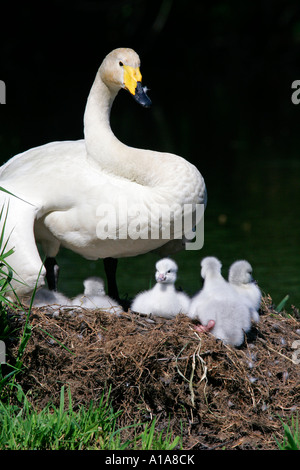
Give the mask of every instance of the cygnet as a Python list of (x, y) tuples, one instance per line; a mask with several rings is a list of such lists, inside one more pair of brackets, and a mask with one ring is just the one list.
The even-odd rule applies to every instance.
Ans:
[(261, 298), (261, 292), (259, 288), (254, 280), (252, 276), (252, 266), (248, 261), (244, 260), (238, 260), (231, 265), (229, 271), (228, 279), (230, 283), (234, 288), (244, 299), (246, 303), (249, 307), (251, 309), (253, 321), (258, 322), (259, 320), (259, 316), (258, 311), (260, 306)]
[(174, 284), (177, 278), (178, 265), (171, 259), (167, 258), (163, 258), (156, 263), (156, 274), (155, 272), (156, 284), (152, 289), (139, 293), (132, 302), (131, 309), (132, 311), (148, 315), (158, 316), (166, 318), (172, 318), (181, 313), (187, 313), (189, 309), (190, 301), (189, 297), (185, 293), (176, 291)]
[(104, 281), (100, 278), (95, 276), (91, 276), (83, 281), (84, 289), (84, 293), (77, 296), (72, 300), (72, 306), (78, 306), (84, 308), (90, 309), (94, 309), (98, 308), (108, 310), (112, 313), (119, 314), (122, 312), (122, 307), (114, 300), (105, 294)]
[(192, 319), (196, 315), (196, 311), (205, 307), (208, 301), (213, 300), (218, 300), (222, 301), (227, 300), (231, 300), (236, 301), (238, 297), (235, 290), (223, 277), (221, 273), (222, 264), (216, 257), (206, 257), (201, 262), (201, 276), (204, 280), (203, 288), (192, 298), (189, 311), (189, 315)]
[(220, 339), (226, 344), (230, 344), (234, 346), (239, 346), (243, 343), (244, 337), (244, 332), (250, 331), (251, 325), (251, 313), (249, 309), (232, 286), (223, 277), (221, 273), (222, 264), (216, 257), (205, 257), (201, 263), (201, 275), (204, 280), (204, 284), (203, 288), (192, 300), (189, 312), (189, 317), (200, 321), (202, 325), (198, 329), (201, 331), (208, 330), (216, 337)]
[(43, 288), (38, 289), (35, 294), (32, 306), (37, 307), (48, 306), (53, 305), (61, 307), (62, 306), (67, 306), (71, 305), (71, 303), (70, 299), (63, 294), (43, 287)]
[[(244, 332), (250, 331), (251, 325), (250, 312), (248, 307), (243, 303), (226, 300), (222, 301), (218, 300), (213, 300), (208, 302), (204, 311), (199, 311), (198, 316), (199, 319), (203, 325), (207, 325), (207, 329), (217, 338), (221, 340), (226, 344), (229, 344), (238, 347), (244, 342)], [(202, 324), (197, 330), (203, 331)], [(210, 322), (215, 322), (210, 326), (209, 327)]]

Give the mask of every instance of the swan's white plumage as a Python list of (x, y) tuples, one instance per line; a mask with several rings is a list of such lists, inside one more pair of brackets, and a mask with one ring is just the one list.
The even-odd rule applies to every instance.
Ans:
[[(121, 143), (112, 132), (109, 120), (112, 103), (119, 90), (124, 87), (124, 72), (119, 62), (135, 68), (141, 64), (138, 56), (132, 49), (116, 49), (106, 56), (97, 73), (87, 101), (84, 119), (84, 140), (60, 142), (53, 142), (27, 151), (12, 158), (0, 170), (0, 185), (19, 198), (0, 193), (0, 204), (10, 204), (5, 233), (6, 237), (10, 236), (7, 248), (15, 247), (15, 252), (8, 260), (23, 283), (14, 282), (13, 286), (19, 295), (30, 292), (35, 285), (42, 263), (37, 250), (34, 237), (41, 243), (46, 256), (55, 257), (61, 244), (89, 259), (132, 256), (154, 250), (167, 243), (167, 239), (149, 239), (150, 210), (154, 206), (175, 207), (175, 217), (180, 218), (184, 204), (204, 204), (206, 193), (204, 181), (196, 167), (181, 157), (171, 154), (132, 148)], [(118, 222), (119, 210), (123, 220), (112, 229), (109, 223), (115, 220), (114, 214), (110, 218), (108, 209), (107, 220), (110, 229), (104, 234), (102, 223), (105, 215), (101, 209), (114, 208)], [(130, 229), (133, 234), (139, 232), (141, 237), (135, 240), (127, 235)], [(45, 273), (43, 268), (39, 280), (39, 285), (43, 285)], [(129, 228), (134, 213), (139, 220)], [(124, 218), (124, 207), (128, 216)]]
[(72, 305), (81, 307), (89, 309), (95, 309), (97, 308), (106, 310), (112, 313), (118, 314), (123, 311), (122, 307), (114, 300), (107, 295), (105, 293), (103, 280), (100, 277), (92, 276), (84, 280), (84, 292), (72, 299)]
[(156, 274), (155, 272), (156, 284), (152, 289), (139, 293), (132, 302), (131, 309), (132, 311), (148, 315), (164, 317), (165, 318), (172, 318), (181, 313), (187, 313), (189, 308), (190, 300), (188, 296), (183, 292), (177, 292), (174, 285), (177, 277), (178, 266), (174, 261), (168, 258), (164, 258), (156, 263)]
[(206, 257), (201, 262), (201, 275), (204, 280), (204, 284), (202, 290), (192, 299), (190, 309), (188, 314), (190, 318), (199, 320), (204, 326), (211, 320), (215, 321), (215, 326), (210, 330), (213, 335), (220, 339), (225, 343), (235, 346), (240, 346), (244, 339), (244, 334), (250, 330), (251, 326), (251, 314), (250, 310), (238, 293), (235, 290), (223, 277), (221, 273), (221, 262), (214, 257)]
[(244, 260), (238, 260), (233, 263), (230, 267), (229, 272), (228, 279), (230, 283), (234, 288), (242, 297), (251, 310), (252, 316), (253, 321), (258, 322), (259, 320), (259, 315), (258, 311), (260, 307), (262, 292), (254, 281), (252, 275), (252, 266), (248, 261)]

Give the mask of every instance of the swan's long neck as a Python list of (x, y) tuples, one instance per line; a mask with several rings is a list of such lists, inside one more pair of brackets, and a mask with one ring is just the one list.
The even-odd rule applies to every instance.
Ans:
[(120, 142), (113, 133), (110, 126), (110, 113), (113, 102), (119, 90), (117, 88), (112, 90), (103, 82), (98, 72), (88, 98), (84, 118), (84, 128), (87, 153), (89, 160), (100, 169), (117, 177), (121, 177), (133, 182), (155, 189), (157, 195), (167, 202), (183, 204), (198, 202), (198, 195), (204, 187), (203, 179), (195, 167), (182, 158), (175, 155), (132, 148)]
[(110, 147), (110, 143), (117, 140), (112, 131), (110, 125), (110, 113), (113, 102), (118, 90), (114, 94), (102, 81), (98, 72), (88, 98), (84, 116), (84, 132), (86, 145), (88, 154), (92, 156), (95, 160), (99, 160), (99, 163), (102, 162)]
[(151, 185), (151, 180), (149, 177), (150, 163), (145, 151), (135, 149), (124, 144), (117, 139), (110, 127), (110, 113), (113, 102), (119, 90), (119, 89), (113, 90), (107, 87), (100, 77), (98, 72), (88, 98), (84, 119), (84, 126), (85, 140), (88, 156), (100, 169), (116, 176), (122, 177), (143, 185)]

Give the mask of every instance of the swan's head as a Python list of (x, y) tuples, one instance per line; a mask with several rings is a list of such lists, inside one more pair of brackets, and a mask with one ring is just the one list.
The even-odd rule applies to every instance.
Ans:
[(244, 260), (238, 260), (232, 264), (229, 270), (229, 274), (228, 279), (230, 283), (238, 285), (244, 284), (248, 284), (252, 282), (253, 282), (252, 271), (252, 267), (248, 261)]
[(176, 263), (172, 260), (168, 258), (164, 258), (162, 259), (156, 263), (156, 270), (155, 277), (157, 282), (159, 283), (170, 284), (174, 284), (176, 280), (177, 276), (178, 267)]
[(92, 295), (96, 295), (100, 296), (101, 295), (105, 295), (104, 285), (104, 281), (100, 278), (95, 276), (93, 276), (84, 280), (83, 285), (84, 283), (84, 295), (88, 296)]
[(151, 104), (151, 101), (146, 93), (146, 87), (142, 87), (142, 78), (140, 70), (140, 59), (138, 55), (134, 50), (127, 48), (118, 48), (109, 53), (105, 58), (102, 63), (99, 70), (102, 81), (111, 89), (116, 92), (121, 88), (123, 88), (130, 92), (137, 102), (143, 106), (148, 108)]
[(220, 274), (222, 265), (220, 261), (217, 258), (213, 257), (207, 257), (201, 260), (201, 276), (204, 280), (207, 276), (214, 276)]

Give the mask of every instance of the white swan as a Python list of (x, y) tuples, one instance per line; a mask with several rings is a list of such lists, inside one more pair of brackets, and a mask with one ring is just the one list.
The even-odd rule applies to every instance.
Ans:
[(201, 275), (204, 280), (204, 284), (203, 288), (192, 300), (188, 315), (190, 318), (199, 320), (204, 327), (199, 328), (200, 331), (207, 329), (216, 337), (220, 339), (225, 343), (235, 346), (240, 346), (244, 340), (244, 334), (250, 330), (251, 326), (251, 314), (250, 310), (238, 293), (235, 290), (223, 277), (221, 273), (221, 263), (216, 257), (206, 257), (201, 262)]
[(98, 308), (107, 310), (113, 313), (118, 314), (122, 312), (122, 307), (114, 300), (105, 294), (104, 286), (104, 282), (100, 277), (92, 276), (84, 280), (84, 293), (75, 297), (72, 301), (72, 305), (90, 309), (94, 309)]
[(252, 318), (254, 322), (259, 322), (259, 315), (258, 311), (260, 307), (261, 299), (262, 296), (261, 291), (258, 286), (255, 282), (252, 276), (252, 266), (248, 261), (244, 260), (239, 260), (230, 265), (228, 279), (230, 283), (239, 294), (244, 298), (246, 303), (252, 311)]
[[(17, 275), (12, 284), (19, 296), (32, 290), (38, 277), (42, 262), (36, 247), (36, 240), (40, 241), (46, 257), (54, 260), (61, 244), (88, 259), (128, 257), (148, 252), (162, 246), (174, 237), (173, 229), (177, 221), (182, 220), (183, 206), (189, 204), (194, 207), (205, 202), (206, 193), (204, 180), (196, 167), (181, 157), (171, 154), (133, 148), (125, 145), (116, 138), (110, 127), (110, 111), (114, 100), (121, 87), (127, 90), (142, 104), (146, 106), (150, 103), (141, 84), (140, 59), (133, 50), (121, 48), (113, 51), (105, 57), (98, 71), (88, 98), (84, 118), (84, 140), (74, 141), (54, 142), (31, 149), (14, 157), (0, 168), (0, 185), (18, 197), (0, 192), (0, 206), (10, 203), (4, 236), (9, 237), (7, 249), (14, 247), (14, 252), (8, 260)], [(166, 230), (170, 227), (171, 235), (166, 239), (151, 237), (150, 229), (156, 231), (162, 219)], [(149, 219), (154, 209), (162, 211), (161, 218), (156, 224)], [(38, 284), (43, 286), (46, 270), (42, 269)], [(170, 207), (175, 209), (170, 221)]]
[(178, 268), (177, 264), (172, 260), (168, 258), (164, 258), (156, 263), (156, 270), (155, 277), (157, 282), (152, 289), (139, 293), (132, 302), (131, 309), (134, 312), (142, 313), (147, 315), (160, 316), (166, 318), (172, 318), (181, 313), (187, 313), (189, 308), (190, 300), (188, 296), (183, 292), (177, 292), (174, 285), (176, 281)]

